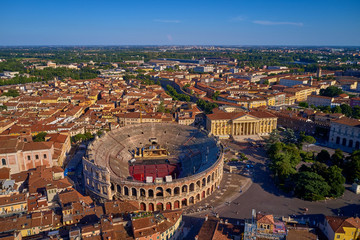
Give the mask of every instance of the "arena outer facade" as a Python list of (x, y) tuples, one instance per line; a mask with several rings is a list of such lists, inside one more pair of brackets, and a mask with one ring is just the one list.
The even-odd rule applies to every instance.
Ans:
[[(140, 209), (145, 211), (168, 210), (180, 209), (194, 204), (206, 198), (212, 194), (219, 185), (223, 175), (223, 149), (219, 142), (206, 131), (197, 129), (192, 127), (168, 123), (148, 123), (126, 126), (107, 133), (103, 136), (93, 142), (89, 147), (86, 155), (83, 160), (83, 169), (85, 180), (85, 186), (88, 194), (101, 199), (114, 199), (118, 198), (132, 202), (138, 205)], [(186, 177), (185, 175), (167, 182), (163, 181), (143, 182), (133, 180), (129, 175), (128, 166), (128, 162), (131, 158), (129, 153), (131, 149), (142, 144), (148, 138), (157, 138), (159, 142), (163, 145), (169, 146), (169, 153), (177, 152), (175, 153), (185, 156), (182, 161), (192, 164), (197, 161), (199, 162), (198, 169), (193, 173), (188, 172)], [(172, 152), (171, 147), (176, 148)]]

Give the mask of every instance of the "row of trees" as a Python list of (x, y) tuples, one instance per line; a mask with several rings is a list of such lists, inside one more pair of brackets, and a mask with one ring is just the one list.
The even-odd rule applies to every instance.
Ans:
[(167, 89), (166, 93), (172, 97), (174, 101), (175, 100), (190, 102), (190, 96), (189, 96), (185, 94), (181, 94), (177, 93), (177, 92), (174, 88), (169, 85), (167, 85)]
[(2, 96), (14, 97), (18, 97), (19, 96), (19, 92), (15, 89), (9, 89), (8, 91), (3, 93)]
[[(317, 107), (313, 105), (310, 105), (311, 108), (316, 110), (317, 109), (325, 113), (341, 113), (347, 116), (348, 117), (357, 118), (355, 119), (360, 119), (360, 106), (356, 106), (352, 107), (350, 105), (346, 104), (341, 104), (340, 106), (336, 106), (331, 108), (330, 106), (319, 106)], [(309, 107), (309, 104), (306, 102), (300, 102), (299, 105), (300, 107), (307, 108)]]

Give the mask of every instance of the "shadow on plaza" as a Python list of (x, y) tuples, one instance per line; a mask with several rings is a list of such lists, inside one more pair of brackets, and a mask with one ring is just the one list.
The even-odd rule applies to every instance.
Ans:
[(349, 204), (349, 205), (339, 208), (331, 209), (331, 210), (334, 214), (335, 215), (339, 216), (356, 217), (360, 217), (360, 204)]

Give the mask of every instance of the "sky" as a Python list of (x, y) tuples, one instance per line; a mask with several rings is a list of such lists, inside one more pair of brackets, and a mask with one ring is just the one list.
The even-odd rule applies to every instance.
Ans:
[(0, 46), (37, 45), (294, 45), (317, 46), (360, 46), (360, 0), (265, 0), (223, 0), (219, 1), (187, 0), (180, 1), (172, 0), (163, 1), (151, 0), (119, 0), (115, 1), (105, 0), (71, 0), (1, 0), (0, 5), (2, 9), (0, 16)]

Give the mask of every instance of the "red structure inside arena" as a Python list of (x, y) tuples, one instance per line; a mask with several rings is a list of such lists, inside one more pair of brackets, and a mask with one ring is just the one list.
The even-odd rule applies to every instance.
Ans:
[(151, 164), (149, 165), (137, 165), (129, 166), (129, 171), (130, 175), (135, 179), (133, 180), (142, 181), (142, 182), (146, 181), (146, 177), (152, 177), (154, 182), (156, 178), (163, 178), (163, 180), (165, 176), (171, 175), (173, 179), (177, 178), (179, 175), (179, 168), (178, 164)]

